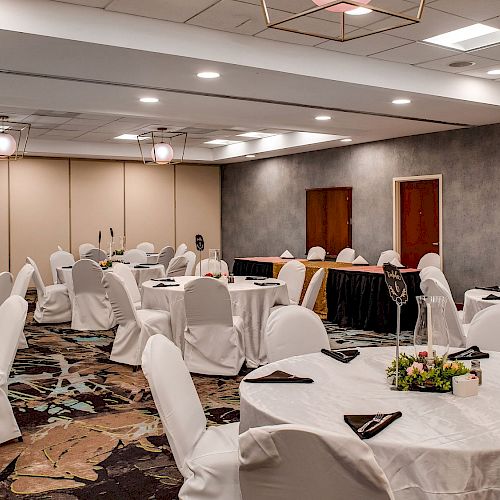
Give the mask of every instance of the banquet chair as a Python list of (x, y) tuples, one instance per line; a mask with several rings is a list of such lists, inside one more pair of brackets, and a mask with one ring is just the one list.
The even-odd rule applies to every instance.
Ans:
[[(29, 264), (25, 264), (20, 270), (17, 275), (14, 282), (11, 292), (11, 296), (17, 295), (24, 299), (25, 299), (28, 288), (34, 271), (33, 267)], [(29, 347), (24, 332), (22, 332), (19, 341), (18, 345), (18, 349), (25, 349)]]
[(272, 362), (287, 358), (294, 356), (318, 352), (322, 349), (330, 349), (329, 339), (325, 328), (321, 320), (318, 315), (309, 309), (295, 305), (291, 305), (274, 310), (270, 315), (267, 321), (265, 331), (265, 340), (267, 348), (267, 361)]
[(155, 249), (154, 244), (153, 244), (149, 242), (142, 242), (137, 245), (136, 248), (143, 251), (147, 253), (154, 253)]
[(36, 287), (37, 293), (37, 300), (34, 315), (34, 320), (39, 323), (62, 323), (71, 321), (72, 312), (71, 311), (71, 305), (67, 286), (63, 284), (56, 284), (45, 286), (37, 265), (30, 257), (27, 257), (27, 263), (33, 267), (32, 277)]
[(59, 283), (57, 273), (57, 268), (73, 265), (75, 263), (75, 259), (71, 253), (64, 251), (57, 251), (52, 253), (50, 257), (50, 264), (52, 275), (54, 285)]
[(156, 335), (148, 340), (142, 358), (143, 372), (147, 379), (178, 469), (185, 480), (179, 492), (179, 500), (241, 500), (238, 472), (238, 440), (239, 426), (238, 422), (206, 428), (207, 421), (193, 382), (184, 362), (180, 350), (166, 338)]
[(185, 273), (186, 276), (193, 276), (196, 264), (196, 255), (193, 251), (188, 251), (183, 254), (183, 255), (186, 259), (187, 257), (188, 262)]
[(90, 243), (84, 243), (79, 246), (79, 255), (80, 259), (84, 258), (84, 257), (87, 253), (89, 251), (92, 249), (96, 248), (95, 245), (94, 245)]
[(63, 247), (61, 245), (57, 245), (57, 250), (60, 251), (65, 251)]
[(386, 263), (390, 263), (395, 259), (400, 262), (400, 254), (397, 252), (393, 250), (388, 250), (381, 253), (377, 263), (377, 266), (382, 266)]
[(451, 296), (451, 289), (447, 280), (443, 272), (438, 267), (432, 266), (426, 266), (421, 270), (419, 275), (421, 282), (429, 278), (433, 278), (440, 282), (446, 289)]
[(148, 260), (147, 255), (145, 251), (140, 249), (132, 249), (124, 252), (123, 259), (125, 262), (129, 262), (133, 264), (146, 264)]
[(466, 346), (469, 347), (475, 345), (484, 351), (493, 351), (500, 352), (500, 337), (499, 333), (500, 317), (500, 304), (484, 309), (476, 314), (470, 323), (467, 335)]
[(104, 250), (96, 248), (91, 248), (93, 249), (88, 250), (81, 259), (84, 259), (91, 260), (97, 263), (107, 260), (108, 256)]
[(355, 250), (350, 248), (345, 248), (339, 252), (336, 258), (336, 262), (352, 263), (354, 261), (355, 257)]
[(168, 267), (170, 262), (174, 256), (174, 251), (173, 247), (169, 246), (162, 248), (159, 254), (157, 263), (163, 265), (166, 271)]
[[(466, 343), (467, 332), (470, 325), (464, 325), (461, 320), (457, 311), (457, 309), (452, 297), (448, 290), (443, 286), (441, 282), (434, 278), (426, 278), (419, 284), (424, 295), (429, 296), (440, 296), (446, 298), (445, 313), (445, 317), (449, 333), (449, 343), (450, 347), (464, 347)], [(439, 339), (438, 332), (435, 332), (434, 339), (436, 345), (446, 345), (445, 339)]]
[(426, 253), (420, 260), (417, 266), (417, 269), (421, 270), (427, 267), (432, 266), (437, 268), (441, 271), (441, 259), (438, 253)]
[[(172, 339), (172, 335), (170, 313), (164, 311), (144, 309), (136, 310), (122, 278), (114, 273), (106, 273), (103, 277), (102, 282), (110, 301), (118, 326), (109, 360), (116, 362), (133, 366), (135, 370), (141, 363), (141, 357), (148, 338), (156, 335)], [(166, 359), (161, 363), (167, 363)]]
[(326, 257), (326, 250), (323, 248), (319, 246), (315, 246), (310, 248), (306, 258), (307, 258), (308, 261), (324, 261)]
[(0, 305), (4, 303), (7, 298), (11, 295), (13, 284), (13, 278), (11, 272), (2, 272), (0, 275)]
[(121, 263), (115, 263), (112, 268), (113, 272), (122, 278), (125, 286), (129, 294), (135, 309), (141, 309), (141, 294), (135, 278), (129, 266), (125, 264)]
[(0, 349), (0, 444), (22, 436), (14, 416), (12, 408), (8, 399), (8, 381), (17, 350), (18, 344), (25, 325), (28, 307), (27, 302), (22, 298), (18, 296), (10, 296), (0, 307), (0, 329), (2, 340), (2, 349)]
[(298, 304), (299, 302), (305, 278), (306, 267), (301, 261), (293, 260), (284, 265), (278, 273), (277, 279), (285, 281), (288, 291), (289, 299), (292, 304)]
[(183, 255), (187, 252), (188, 248), (186, 244), (185, 243), (181, 243), (177, 248), (174, 257), (177, 257)]
[(80, 331), (86, 330), (90, 331), (103, 330), (107, 330), (113, 327), (116, 323), (111, 306), (110, 302), (107, 297), (102, 282), (103, 272), (100, 266), (95, 262), (89, 259), (83, 259), (76, 262), (72, 271), (73, 288), (74, 292), (72, 318), (71, 328)]
[(302, 500), (306, 499), (323, 500), (393, 500), (394, 496), (385, 473), (378, 464), (370, 447), (353, 434), (348, 436), (341, 433), (333, 433), (301, 425), (284, 424), (251, 428), (239, 436), (239, 475), (242, 500)]
[(186, 271), (188, 264), (188, 259), (183, 255), (181, 256), (175, 257), (171, 259), (166, 270), (166, 276), (169, 277), (186, 276)]
[(186, 315), (184, 358), (189, 371), (209, 375), (220, 375), (233, 376), (238, 374), (245, 359), (243, 349), (243, 321), (241, 317), (232, 315), (231, 298), (227, 287), (219, 281), (212, 278), (198, 278), (187, 283), (184, 287), (184, 300)]
[(204, 276), (208, 273), (216, 274), (219, 272), (222, 274), (229, 274), (228, 264), (223, 260), (220, 261), (220, 270), (218, 266), (215, 266), (215, 261), (208, 259), (204, 259), (198, 263), (196, 267), (195, 276)]

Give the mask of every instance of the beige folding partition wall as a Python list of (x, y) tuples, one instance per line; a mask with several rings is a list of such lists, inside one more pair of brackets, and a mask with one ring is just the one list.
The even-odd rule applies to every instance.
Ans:
[(9, 210), (8, 181), (8, 161), (0, 161), (0, 272), (7, 270), (9, 263), (9, 218), (8, 214)]
[(52, 281), (49, 262), (49, 255), (56, 250), (58, 244), (68, 249), (70, 236), (69, 221), (69, 161), (65, 159), (26, 159), (10, 163), (10, 226), (11, 248), (11, 270), (15, 275), (25, 262), (26, 256), (30, 256), (36, 261), (44, 280), (49, 285)]
[(125, 163), (125, 222), (127, 239), (126, 244), (127, 248), (135, 248), (138, 243), (146, 241), (153, 243), (158, 251), (163, 247), (167, 245), (175, 246), (175, 197), (174, 192), (175, 188), (174, 179), (175, 167), (170, 165), (147, 166), (142, 163)]

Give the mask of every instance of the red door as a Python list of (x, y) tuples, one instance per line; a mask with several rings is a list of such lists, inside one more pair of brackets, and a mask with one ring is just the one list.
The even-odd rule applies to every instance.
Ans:
[(401, 259), (403, 264), (409, 267), (416, 268), (421, 257), (430, 252), (439, 253), (439, 180), (430, 180), (400, 182), (401, 238)]

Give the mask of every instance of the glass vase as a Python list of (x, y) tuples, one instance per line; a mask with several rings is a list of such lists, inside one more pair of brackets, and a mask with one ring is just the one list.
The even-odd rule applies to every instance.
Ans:
[(209, 253), (208, 272), (215, 276), (221, 276), (221, 253), (220, 249), (209, 249)]

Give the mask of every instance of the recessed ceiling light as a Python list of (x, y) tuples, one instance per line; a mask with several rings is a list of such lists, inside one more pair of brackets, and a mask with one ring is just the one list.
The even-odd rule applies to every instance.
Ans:
[(411, 102), (411, 100), (406, 98), (399, 98), (393, 100), (392, 103), (398, 105), (410, 104)]
[(208, 71), (204, 72), (201, 72), (197, 73), (197, 77), (205, 79), (215, 79), (220, 77), (220, 74), (217, 72), (213, 72)]
[(249, 154), (244, 156), (247, 158), (254, 158), (257, 156), (254, 154)]
[(500, 30), (493, 27), (478, 23), (423, 40), (426, 42), (443, 46), (463, 51), (467, 51), (495, 44), (500, 42)]
[(239, 142), (241, 141), (236, 141), (220, 139), (213, 139), (215, 140), (206, 141), (205, 144), (216, 145), (227, 145), (234, 144)]
[(142, 97), (141, 99), (140, 97), (140, 102), (145, 103), (158, 103), (159, 101), (159, 99), (155, 97)]
[(276, 135), (276, 134), (267, 133), (259, 132), (247, 132), (245, 133), (239, 134), (236, 136), (243, 137), (252, 138), (256, 139), (259, 138), (263, 138), (270, 137)]
[(340, 142), (345, 142), (343, 143), (352, 142), (352, 139), (350, 138), (343, 138), (345, 139), (341, 139)]
[(370, 14), (368, 13), (374, 12), (372, 10), (364, 7), (359, 7), (345, 12), (345, 14), (350, 15), (356, 16), (361, 15)]
[(138, 135), (130, 134), (123, 134), (114, 138), (114, 139), (125, 140), (136, 140), (139, 138), (139, 140), (145, 140), (146, 138), (144, 137), (138, 137)]
[(331, 120), (331, 116), (327, 115), (319, 115), (315, 117), (315, 120), (322, 121), (327, 121)]
[(491, 70), (487, 72), (487, 74), (492, 75), (500, 75), (500, 69), (493, 69), (495, 70)]

